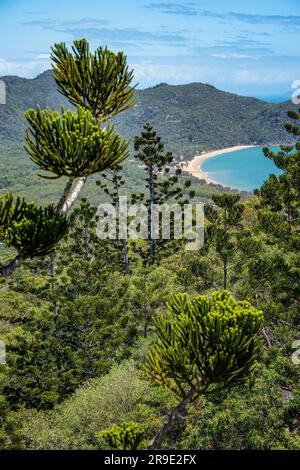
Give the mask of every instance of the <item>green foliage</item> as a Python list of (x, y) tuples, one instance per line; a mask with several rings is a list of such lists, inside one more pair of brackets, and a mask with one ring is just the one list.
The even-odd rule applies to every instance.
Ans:
[[(179, 178), (181, 171), (178, 167), (174, 174), (170, 174), (170, 166), (174, 165), (174, 158), (171, 152), (164, 152), (165, 145), (152, 126), (148, 123), (144, 125), (143, 130), (140, 136), (135, 137), (135, 150), (136, 152), (135, 159), (143, 164), (146, 177), (146, 187), (148, 191), (148, 197), (145, 197), (145, 194), (139, 195), (133, 195), (133, 200), (145, 200), (146, 204), (160, 204), (171, 200), (176, 201), (183, 197), (184, 193), (183, 187), (179, 184)], [(186, 180), (186, 187), (190, 187), (190, 181)]]
[(19, 422), (15, 414), (9, 412), (9, 408), (8, 404), (3, 395), (0, 395), (0, 449), (11, 450), (24, 450), (26, 446), (24, 436), (20, 428)]
[(4, 232), (16, 222), (20, 221), (24, 215), (25, 210), (26, 206), (24, 199), (16, 198), (16, 201), (14, 203), (13, 194), (9, 193), (0, 197), (0, 235), (4, 234)]
[[(254, 201), (258, 216), (258, 230), (261, 236), (265, 235), (265, 242), (268, 247), (267, 252), (271, 252), (268, 256), (268, 274), (273, 273), (272, 279), (269, 290), (277, 311), (284, 309), (285, 313), (292, 312), (299, 307), (299, 291), (300, 273), (299, 269), (300, 225), (300, 145), (297, 141), (294, 145), (281, 146), (281, 150), (277, 153), (271, 152), (268, 148), (264, 149), (265, 156), (271, 159), (282, 172), (279, 176), (271, 175), (255, 193), (256, 197)], [(298, 137), (298, 123), (299, 115), (293, 111), (289, 111), (287, 116), (295, 122), (286, 125), (286, 131)]]
[(143, 367), (148, 376), (157, 383), (163, 384), (171, 390), (179, 397), (183, 398), (186, 393), (187, 387), (195, 390), (195, 395), (203, 393), (215, 385), (227, 385), (244, 379), (252, 368), (256, 359), (258, 344), (256, 335), (261, 325), (263, 317), (262, 312), (254, 308), (247, 302), (236, 302), (230, 294), (224, 291), (213, 295), (212, 300), (205, 296), (198, 296), (191, 299), (185, 294), (175, 294), (168, 308), (167, 314), (159, 314), (154, 320), (158, 337), (150, 350)]
[[(49, 409), (72, 393), (83, 381), (106, 374), (114, 364), (129, 356), (137, 335), (135, 318), (127, 311), (121, 312), (118, 300), (121, 289), (106, 290), (101, 299), (98, 289), (92, 297), (71, 289), (69, 285), (62, 286), (49, 293), (52, 278), (49, 278), (49, 287), (45, 286), (45, 281), (39, 285), (38, 278), (31, 275), (26, 279), (21, 279), (21, 270), (18, 274), (20, 291), (24, 289), (27, 294), (17, 292), (1, 293), (0, 324), (0, 337), (6, 344), (7, 367), (2, 366), (3, 374), (1, 386), (10, 406), (15, 409), (23, 405), (29, 408)], [(50, 302), (53, 293), (55, 297), (55, 305)], [(77, 292), (81, 298), (74, 298)]]
[(240, 194), (223, 193), (223, 194), (212, 194), (212, 200), (216, 207), (223, 210), (219, 211), (210, 205), (206, 205), (205, 209), (205, 213), (206, 217), (211, 224), (212, 229), (213, 233), (212, 235), (216, 235), (217, 239), (221, 238), (225, 239), (228, 235), (228, 230), (237, 226), (240, 224), (244, 208), (240, 201)]
[[(31, 271), (21, 270), (10, 280), (11, 292), (2, 292), (1, 301), (4, 307), (0, 311), (0, 320), (12, 328), (7, 345), (8, 363), (6, 393), (12, 406), (17, 407), (21, 404), (31, 407), (44, 408), (64, 399), (83, 381), (107, 373), (114, 364), (130, 356), (132, 347), (139, 333), (139, 318), (136, 312), (131, 311), (133, 294), (127, 295), (129, 281), (121, 273), (118, 254), (114, 252), (114, 246), (109, 247), (96, 237), (96, 209), (84, 201), (72, 214), (68, 236), (62, 245), (59, 256), (31, 262), (28, 267)], [(29, 312), (30, 302), (34, 305)], [(43, 367), (46, 360), (49, 367)], [(13, 387), (18, 382), (18, 388)]]
[(73, 178), (91, 175), (118, 164), (128, 156), (127, 149), (128, 144), (111, 128), (102, 129), (100, 124), (93, 116), (91, 112), (78, 107), (78, 112), (74, 113), (70, 111), (66, 112), (62, 107), (61, 115), (56, 111), (52, 112), (48, 109), (42, 111), (38, 106), (37, 111), (31, 110), (27, 111), (26, 116), (30, 127), (26, 135), (27, 144), (25, 148), (33, 161), (42, 169), (58, 176), (56, 177), (67, 176)]
[(117, 223), (117, 236), (115, 242), (116, 250), (122, 248), (122, 266), (125, 273), (129, 274), (130, 270), (130, 260), (128, 254), (128, 243), (127, 239), (119, 240), (120, 235), (118, 227), (120, 218), (119, 209), (121, 193), (121, 189), (125, 184), (125, 180), (122, 174), (122, 165), (116, 165), (113, 169), (108, 172), (108, 174), (102, 174), (102, 181), (98, 180), (96, 183), (97, 186), (102, 188), (104, 192), (110, 199), (111, 204), (113, 205), (116, 211)]
[(273, 161), (277, 167), (284, 172), (278, 176), (272, 175), (265, 181), (260, 189), (255, 191), (255, 195), (259, 197), (261, 224), (263, 229), (269, 233), (277, 234), (278, 239), (284, 237), (289, 238), (297, 229), (299, 225), (300, 215), (299, 193), (300, 189), (300, 154), (299, 145), (294, 146), (281, 146), (281, 151), (276, 154), (267, 148), (264, 149), (265, 156)]
[[(289, 358), (282, 362), (281, 369), (276, 366), (280, 359), (273, 348), (265, 365), (257, 368), (251, 387), (244, 387), (227, 391), (208, 398), (199, 406), (190, 409), (190, 414), (186, 419), (186, 429), (175, 433), (168, 447), (185, 449), (268, 449), (272, 447), (283, 449), (295, 449), (299, 438), (299, 397), (296, 391), (293, 398), (286, 399), (278, 384), (287, 386), (292, 384), (291, 377), (286, 381)], [(106, 443), (99, 440), (99, 429), (124, 421), (133, 420), (146, 430), (146, 436), (150, 438), (154, 428), (161, 423), (161, 414), (166, 412), (173, 404), (170, 396), (160, 387), (152, 387), (151, 383), (142, 381), (134, 364), (125, 362), (113, 369), (108, 376), (94, 380), (77, 390), (74, 395), (51, 412), (22, 411), (12, 417), (17, 426), (18, 434), (26, 437), (28, 449), (88, 449), (107, 448)]]
[(63, 215), (58, 213), (55, 207), (51, 206), (44, 208), (38, 208), (33, 203), (29, 204), (19, 198), (14, 202), (12, 194), (8, 194), (0, 198), (0, 238), (8, 247), (12, 247), (16, 249), (18, 254), (26, 258), (29, 257), (42, 256), (52, 251), (57, 243), (63, 238), (67, 231), (69, 226), (67, 218)]
[(57, 353), (58, 343), (55, 337), (55, 323), (53, 315), (48, 305), (41, 302), (31, 296), (27, 296), (13, 292), (1, 292), (0, 325), (0, 331), (1, 339), (6, 343), (6, 366), (1, 366), (2, 377), (1, 384), (1, 390), (5, 397), (9, 406), (15, 408), (24, 404), (30, 407), (44, 408), (51, 406), (59, 400), (59, 387), (62, 376), (55, 359)]
[(299, 121), (299, 117), (300, 117), (299, 113), (294, 110), (289, 110), (287, 113), (289, 118), (293, 120), (295, 122), (293, 123), (290, 122), (285, 124), (285, 128), (289, 133), (295, 135), (293, 136), (298, 136), (300, 135), (299, 128), (297, 121)]
[(241, 234), (243, 228), (241, 224), (244, 210), (244, 206), (240, 201), (241, 198), (239, 194), (224, 193), (222, 194), (213, 194), (212, 199), (215, 206), (209, 205), (205, 205), (205, 215), (208, 222), (206, 229), (206, 234), (208, 241), (208, 245), (213, 245), (215, 248), (218, 255), (221, 259), (223, 267), (223, 288), (227, 290), (228, 284), (229, 260), (233, 258), (234, 254), (238, 251), (240, 242), (238, 235)]
[(111, 429), (105, 430), (100, 432), (100, 436), (107, 441), (108, 445), (112, 448), (118, 450), (137, 450), (138, 447), (143, 437), (144, 431), (134, 422), (125, 422), (118, 426), (114, 425)]
[[(44, 178), (55, 179), (65, 176), (69, 178), (55, 210), (51, 205), (45, 209), (38, 209), (33, 205), (26, 205), (26, 219), (21, 221), (5, 234), (7, 244), (17, 249), (18, 256), (0, 269), (1, 277), (7, 277), (24, 262), (24, 258), (48, 254), (64, 234), (67, 228), (67, 220), (57, 213), (66, 214), (77, 200), (86, 182), (87, 177), (118, 164), (127, 157), (127, 143), (109, 125), (103, 130), (101, 126), (103, 121), (133, 105), (126, 102), (133, 96), (134, 90), (127, 89), (132, 79), (132, 72), (128, 72), (125, 56), (121, 53), (116, 55), (107, 49), (98, 49), (94, 56), (90, 55), (88, 41), (82, 40), (74, 43), (73, 50), (76, 60), (64, 44), (56, 45), (52, 52), (52, 57), (56, 65), (54, 72), (58, 90), (67, 95), (70, 102), (74, 102), (70, 88), (74, 90), (74, 82), (77, 86), (75, 100), (78, 106), (77, 112), (66, 111), (61, 107), (61, 114), (48, 108), (42, 111), (39, 103), (35, 112), (32, 108), (24, 114), (30, 126), (26, 133), (26, 144), (25, 149), (32, 159), (39, 167), (55, 176), (44, 176)], [(1, 233), (9, 217), (14, 215), (11, 210), (12, 200), (6, 199), (6, 210), (0, 202)], [(84, 96), (78, 94), (78, 85)], [(78, 99), (83, 100), (82, 107), (78, 103)], [(76, 178), (80, 179), (75, 183)]]
[(131, 275), (131, 281), (124, 296), (130, 310), (144, 326), (144, 335), (146, 338), (153, 328), (152, 317), (156, 315), (158, 309), (167, 302), (170, 296), (170, 291), (180, 288), (180, 284), (176, 282), (176, 276), (172, 271), (161, 266), (146, 269), (143, 265), (135, 268)]
[[(259, 366), (256, 371), (255, 378), (250, 387), (244, 387), (224, 392), (221, 397), (216, 396), (205, 400), (201, 409), (191, 409), (189, 422), (181, 437), (177, 436), (177, 444), (183, 449), (228, 450), (299, 450), (300, 446), (299, 425), (299, 390), (292, 393), (288, 391), (290, 387), (281, 387), (277, 385), (283, 381), (284, 372), (278, 368), (278, 354), (273, 349), (271, 353), (273, 357), (272, 362)], [(284, 371), (290, 367), (285, 360)]]
[[(138, 423), (140, 428), (145, 430), (145, 438), (150, 438), (156, 428), (162, 421), (161, 413), (165, 413), (174, 403), (173, 397), (161, 387), (154, 387), (149, 381), (145, 381), (134, 361), (127, 361), (113, 367), (109, 373), (103, 377), (94, 379), (79, 387), (73, 395), (63, 403), (59, 405), (49, 412), (37, 412), (33, 410), (19, 412), (19, 429), (26, 436), (29, 449), (60, 450), (88, 450), (107, 449), (107, 444), (101, 437), (99, 440), (99, 431), (109, 428), (115, 424), (119, 425), (124, 422), (134, 421)], [(140, 343), (139, 350), (143, 347)], [(135, 354), (139, 354), (138, 348)]]
[(51, 206), (44, 208), (38, 208), (32, 204), (28, 204), (24, 212), (24, 216), (22, 220), (14, 223), (7, 231), (5, 238), (6, 245), (13, 247), (22, 255), (26, 257), (44, 256), (52, 251), (59, 241), (63, 238), (67, 231), (69, 225), (65, 216), (58, 213), (55, 207)]
[(130, 71), (126, 63), (126, 56), (121, 52), (116, 54), (106, 48), (99, 47), (94, 53), (90, 53), (89, 44), (85, 39), (74, 41), (70, 52), (65, 43), (57, 43), (52, 49), (51, 58), (53, 62), (53, 76), (56, 82), (59, 92), (66, 96), (70, 102), (78, 106), (84, 107), (92, 112), (93, 116), (97, 118), (101, 117), (108, 119), (132, 107), (135, 103), (133, 99), (135, 89), (130, 87), (133, 77), (133, 71)]
[[(279, 449), (299, 449), (299, 393), (297, 389), (299, 378), (298, 367), (293, 366), (288, 356), (285, 357), (273, 348), (267, 354), (262, 356), (263, 364), (257, 366), (249, 384), (237, 388), (227, 389), (204, 398), (194, 406), (189, 406), (189, 415), (185, 417), (185, 428), (178, 427), (171, 436), (164, 448), (181, 449), (258, 449), (262, 450)], [(134, 362), (127, 361), (114, 368), (105, 377), (94, 379), (78, 389), (75, 394), (50, 412), (31, 410), (22, 410), (13, 418), (17, 425), (19, 435), (26, 437), (27, 448), (49, 450), (64, 449), (77, 450), (107, 449), (107, 443), (99, 437), (99, 430), (133, 420), (140, 428), (145, 429), (145, 438), (149, 439), (163, 420), (163, 415), (176, 403), (173, 396), (165, 387), (153, 386), (150, 381), (143, 380)], [(140, 344), (134, 353), (139, 362), (148, 344)], [(281, 333), (286, 342), (287, 336), (287, 329)], [(287, 392), (294, 386), (293, 393)], [(144, 448), (145, 441), (140, 445)]]
[[(66, 97), (79, 108), (78, 115), (71, 112), (31, 111), (27, 114), (32, 123), (27, 143), (43, 170), (73, 179), (106, 167), (102, 193), (95, 185), (96, 177), (86, 187), (93, 203), (110, 200), (117, 206), (119, 192), (147, 202), (181, 201), (184, 193), (194, 189), (197, 198), (210, 199), (206, 212), (206, 245), (198, 252), (185, 252), (181, 243), (167, 244), (169, 249), (159, 251), (159, 264), (143, 265), (143, 257), (149, 255), (147, 242), (128, 243), (128, 253), (131, 259), (130, 275), (123, 275), (121, 261), (124, 245), (114, 241), (97, 239), (97, 210), (85, 200), (73, 212), (69, 221), (58, 216), (55, 206), (48, 206), (63, 190), (60, 181), (36, 183), (33, 166), (22, 159), (13, 146), (0, 160), (1, 187), (17, 190), (20, 195), (37, 194), (48, 207), (41, 209), (9, 194), (0, 198), (1, 263), (17, 250), (27, 258), (51, 252), (51, 258), (44, 256), (29, 261), (2, 286), (0, 293), (0, 339), (6, 343), (7, 365), (0, 365), (0, 447), (6, 449), (104, 449), (108, 446), (121, 449), (144, 447), (158, 430), (171, 431), (155, 440), (156, 448), (168, 436), (165, 448), (194, 449), (299, 449), (299, 366), (292, 363), (293, 343), (299, 334), (300, 265), (299, 214), (299, 144), (282, 146), (280, 153), (264, 152), (283, 171), (280, 176), (271, 176), (251, 200), (241, 203), (239, 195), (220, 191), (212, 196), (213, 188), (198, 182), (194, 187), (175, 168), (183, 159), (178, 155), (193, 155), (204, 149), (236, 144), (237, 140), (247, 143), (286, 140), (278, 128), (286, 105), (280, 105), (280, 111), (263, 103), (222, 93), (212, 87), (197, 84), (181, 87), (162, 86), (136, 92), (141, 101), (120, 118), (117, 114), (133, 104), (132, 73), (128, 70), (124, 56), (101, 48), (90, 55), (87, 41), (74, 42), (72, 52), (63, 43), (53, 47), (54, 75), (61, 94), (59, 102), (49, 72), (32, 81), (30, 94), (25, 91), (28, 81), (15, 78), (7, 106), (0, 108), (1, 134), (15, 140), (24, 128), (20, 108), (66, 106)], [(107, 156), (115, 135), (118, 149), (126, 145), (110, 126), (101, 127), (112, 115), (126, 136), (141, 132), (141, 122), (153, 121), (166, 142), (166, 146), (149, 125), (136, 140), (137, 158), (111, 168), (101, 164), (100, 153)], [(299, 113), (290, 112), (288, 117), (296, 122), (286, 126), (291, 135), (286, 141), (293, 142), (298, 134)], [(233, 296), (227, 292), (213, 293), (228, 276)], [(59, 246), (53, 246), (68, 226), (68, 234)], [(139, 366), (140, 362), (152, 380), (145, 381)], [(166, 302), (170, 302), (166, 313), (160, 313)], [(12, 121), (21, 125), (7, 130)], [(262, 310), (267, 313), (262, 330)], [(260, 345), (260, 365), (255, 362)], [(169, 149), (176, 151), (177, 159), (171, 156)], [(247, 126), (235, 126), (244, 120)], [(75, 143), (74, 136), (84, 140)], [(163, 417), (171, 409), (166, 422)]]
[(101, 173), (102, 180), (96, 182), (97, 186), (103, 188), (105, 194), (108, 195), (112, 203), (116, 208), (119, 203), (120, 191), (126, 182), (122, 173), (122, 169), (123, 169), (121, 165), (115, 165), (112, 170), (107, 173)]
[[(174, 158), (171, 152), (165, 152), (165, 146), (160, 137), (150, 124), (145, 124), (141, 135), (135, 138), (135, 159), (142, 163), (145, 174), (146, 191), (139, 194), (134, 193), (132, 196), (132, 203), (144, 202), (148, 211), (148, 251), (139, 250), (146, 264), (151, 265), (158, 261), (158, 251), (164, 249), (168, 248), (170, 252), (174, 252), (174, 246), (169, 246), (172, 239), (171, 245), (175, 245), (174, 236), (174, 214), (170, 214), (170, 236), (164, 239), (163, 226), (163, 222), (155, 220), (153, 213), (153, 205), (158, 204), (162, 205), (166, 203), (172, 204), (177, 203), (182, 207), (183, 203), (188, 203), (190, 198), (195, 197), (195, 192), (190, 189), (191, 183), (189, 179), (185, 178), (178, 179), (182, 173), (180, 168), (174, 166)], [(189, 189), (189, 194), (184, 200), (185, 193)], [(156, 231), (159, 236), (159, 241), (155, 235)]]

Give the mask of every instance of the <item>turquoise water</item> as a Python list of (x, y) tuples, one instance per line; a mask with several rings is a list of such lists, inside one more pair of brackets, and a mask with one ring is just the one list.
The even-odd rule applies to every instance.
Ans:
[[(272, 161), (264, 156), (262, 149), (264, 147), (256, 147), (252, 148), (239, 150), (229, 153), (219, 155), (209, 158), (202, 163), (201, 170), (207, 173), (207, 177), (223, 185), (228, 186), (242, 190), (251, 191), (256, 188), (260, 187), (264, 180), (266, 180), (271, 173), (280, 174), (281, 172)], [(279, 147), (268, 147), (275, 151), (279, 151)]]

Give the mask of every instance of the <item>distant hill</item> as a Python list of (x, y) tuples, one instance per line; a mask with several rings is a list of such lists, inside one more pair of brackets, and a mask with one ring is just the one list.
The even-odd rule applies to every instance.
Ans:
[(0, 105), (0, 145), (5, 146), (10, 145), (21, 149), (26, 127), (24, 116), (25, 111), (30, 108), (35, 108), (38, 103), (43, 108), (47, 106), (51, 108), (56, 107), (60, 107), (62, 104), (67, 105), (67, 100), (61, 95), (57, 91), (50, 71), (47, 71), (34, 79), (27, 79), (14, 76), (6, 76), (0, 78), (6, 83), (6, 105)]
[[(175, 154), (190, 157), (204, 150), (222, 148), (241, 144), (275, 144), (289, 141), (290, 137), (283, 128), (283, 124), (286, 120), (286, 111), (291, 108), (290, 102), (278, 103), (268, 103), (255, 98), (239, 96), (235, 94), (221, 91), (210, 85), (199, 83), (193, 83), (188, 85), (174, 86), (163, 84), (143, 90), (138, 90), (136, 94), (138, 99), (137, 105), (115, 119), (119, 131), (126, 137), (133, 137), (141, 131), (142, 125), (146, 122), (152, 122), (169, 147)], [(39, 104), (43, 107), (59, 107), (63, 104), (68, 106), (65, 98), (56, 91), (55, 83), (51, 76), (51, 72), (47, 71), (33, 79), (26, 79), (13, 76), (2, 77), (7, 87), (7, 105), (0, 105), (0, 147), (5, 148), (10, 147), (15, 150), (21, 149), (25, 130), (24, 111)]]

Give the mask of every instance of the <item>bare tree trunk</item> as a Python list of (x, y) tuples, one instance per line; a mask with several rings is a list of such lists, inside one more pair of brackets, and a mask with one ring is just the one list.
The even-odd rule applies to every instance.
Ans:
[(227, 290), (227, 276), (228, 272), (227, 261), (224, 261), (223, 272), (223, 284), (224, 290)]
[(127, 240), (125, 239), (123, 239), (123, 251), (124, 269), (126, 274), (129, 274), (129, 267), (130, 269), (128, 254)]
[[(228, 264), (228, 259), (227, 254), (225, 254), (225, 258), (223, 262), (223, 284), (224, 290), (227, 290), (227, 284)], [(225, 207), (224, 216), (224, 246), (225, 250), (227, 250), (228, 242), (228, 236), (227, 217), (227, 211)]]
[(144, 336), (145, 340), (147, 338), (148, 330), (148, 317), (147, 308), (145, 304), (144, 306)]
[[(126, 274), (129, 274), (130, 270), (130, 265), (128, 256), (128, 252), (127, 239), (123, 239), (122, 241), (123, 245), (123, 256), (124, 270)], [(118, 211), (118, 213), (120, 209), (119, 200), (120, 202), (120, 197), (119, 184), (117, 172), (114, 169), (113, 174), (113, 179), (112, 179), (114, 186), (116, 194), (116, 199), (115, 203)], [(120, 218), (120, 213), (119, 216)]]
[(150, 264), (154, 264), (155, 259), (155, 255), (156, 241), (153, 237), (154, 235), (154, 229), (155, 231), (153, 216), (153, 209), (155, 201), (155, 190), (154, 185), (153, 170), (152, 166), (150, 166), (149, 173), (149, 181), (150, 203), (150, 213), (149, 240), (149, 244), (150, 260)]
[(63, 193), (60, 199), (57, 207), (59, 211), (61, 211), (64, 205), (64, 204), (70, 193), (73, 185), (74, 179), (75, 178), (69, 177)]
[(79, 178), (74, 188), (73, 185), (74, 180), (73, 178), (69, 178), (63, 194), (61, 199), (58, 205), (58, 209), (60, 213), (65, 214), (70, 210), (77, 200), (87, 180), (86, 176), (81, 178)]
[(158, 449), (169, 433), (172, 429), (179, 421), (183, 419), (184, 415), (186, 415), (186, 406), (190, 403), (202, 392), (197, 391), (197, 386), (193, 386), (186, 395), (180, 402), (174, 410), (169, 414), (167, 419), (162, 426), (154, 438), (149, 444), (147, 450)]
[(270, 338), (267, 333), (264, 327), (263, 326), (262, 331), (263, 335), (265, 338), (269, 348), (273, 347), (272, 346), (272, 343)]

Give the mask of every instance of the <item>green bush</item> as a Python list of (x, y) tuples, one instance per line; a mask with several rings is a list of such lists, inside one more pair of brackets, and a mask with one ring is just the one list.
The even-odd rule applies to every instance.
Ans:
[(280, 373), (261, 365), (257, 372), (257, 377), (252, 386), (233, 390), (228, 393), (224, 393), (222, 397), (203, 401), (201, 410), (193, 409), (189, 422), (184, 432), (183, 438), (179, 438), (177, 443), (182, 449), (233, 450), (291, 450), (300, 449), (299, 393), (287, 393), (284, 389), (280, 389), (277, 384), (280, 378)]
[(110, 373), (102, 378), (93, 380), (77, 390), (73, 396), (50, 412), (25, 411), (19, 413), (20, 426), (30, 449), (40, 449), (53, 450), (58, 449), (81, 450), (104, 449), (108, 447), (104, 439), (99, 439), (99, 431), (106, 429), (116, 424), (120, 424), (126, 421), (136, 421), (141, 428), (145, 430), (145, 438), (149, 440), (153, 435), (154, 431), (161, 423), (163, 416), (174, 403), (172, 396), (161, 387), (156, 387), (144, 379), (133, 361), (128, 361), (112, 369)]

